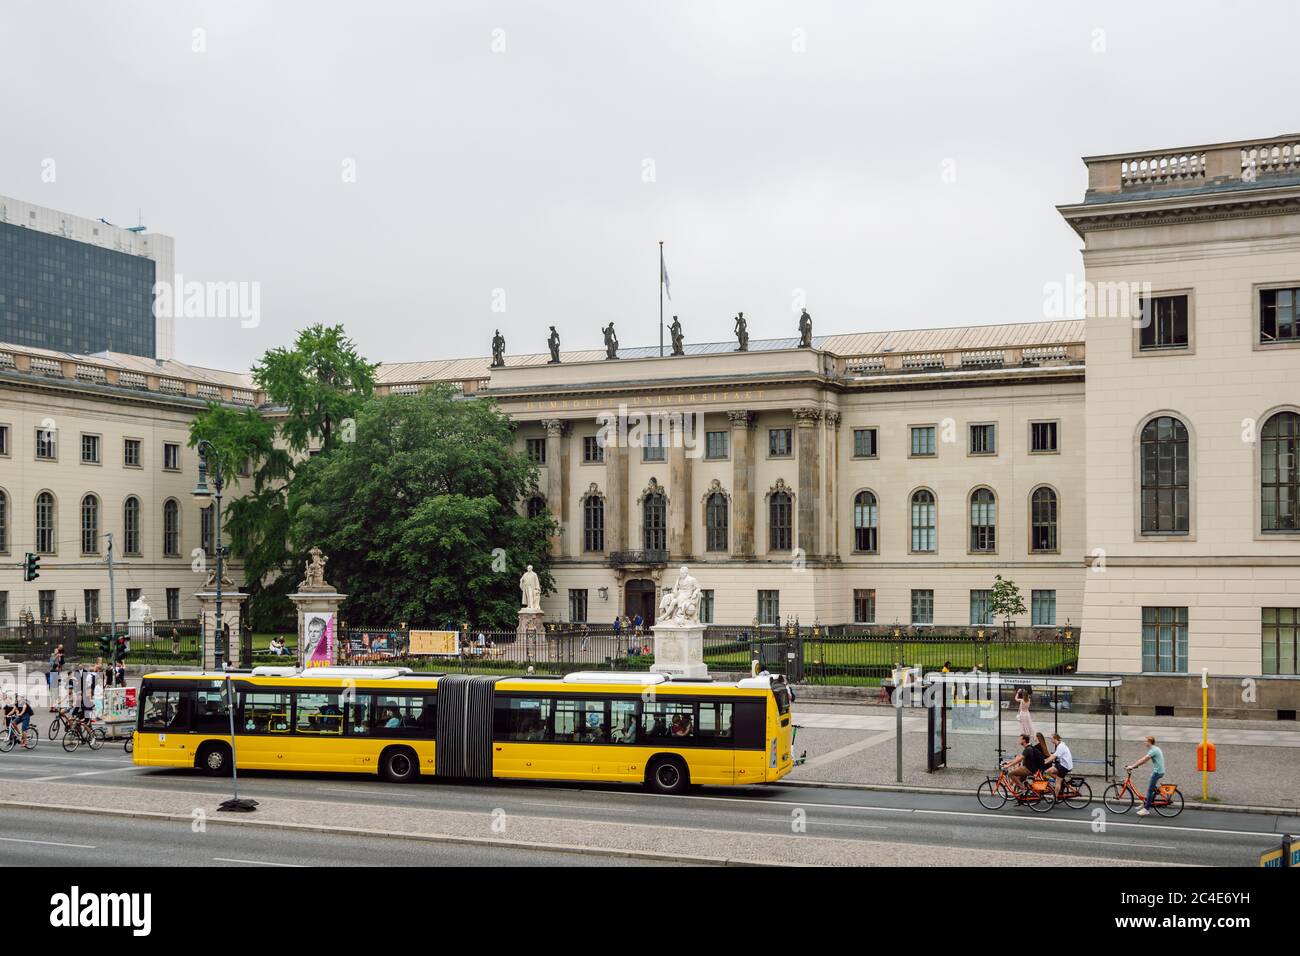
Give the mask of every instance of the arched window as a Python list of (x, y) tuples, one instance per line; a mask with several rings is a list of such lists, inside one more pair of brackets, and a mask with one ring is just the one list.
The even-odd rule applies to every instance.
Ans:
[(0, 553), (8, 552), (8, 520), (9, 516), (8, 501), (7, 495), (4, 491), (0, 490)]
[(1171, 416), (1158, 416), (1147, 423), (1141, 432), (1141, 529), (1143, 534), (1186, 534), (1190, 527), (1190, 468), (1188, 431), (1180, 420)]
[(1261, 431), (1261, 530), (1265, 532), (1300, 532), (1300, 414), (1288, 411), (1275, 414), (1268, 419)]
[(1031, 551), (1040, 552), (1053, 552), (1058, 550), (1057, 537), (1057, 524), (1058, 504), (1056, 491), (1049, 487), (1040, 487), (1033, 492), (1031, 498)]
[(915, 492), (911, 499), (911, 551), (916, 552), (934, 552), (936, 548), (936, 499), (933, 493), (924, 489)]
[(727, 498), (721, 491), (716, 491), (708, 496), (706, 507), (706, 547), (709, 552), (725, 552), (729, 550), (729, 510)]
[(547, 510), (545, 499), (540, 496), (532, 496), (527, 500), (526, 510), (527, 516), (531, 519), (545, 514)]
[(792, 516), (793, 512), (791, 495), (783, 490), (771, 494), (769, 501), (769, 551), (788, 551), (792, 549)]
[(35, 548), (38, 553), (47, 554), (55, 554), (56, 546), (55, 519), (55, 502), (52, 494), (48, 492), (43, 492), (36, 498), (35, 521)]
[(854, 547), (855, 552), (878, 552), (878, 503), (876, 495), (870, 491), (861, 491), (854, 498), (854, 528), (855, 532)]
[(86, 554), (99, 554), (99, 501), (95, 496), (87, 494), (81, 501), (81, 553)]
[(970, 550), (974, 552), (992, 552), (996, 550), (996, 498), (992, 491), (986, 488), (978, 488), (970, 495)]
[(164, 503), (163, 512), (163, 552), (165, 556), (178, 556), (180, 552), (180, 524), (179, 505), (174, 499), (170, 499)]
[(213, 525), (214, 505), (208, 505), (200, 510), (201, 524), (200, 532), (201, 536), (201, 547), (205, 555), (211, 556), (215, 555), (214, 531)]
[(659, 550), (666, 550), (666, 498), (661, 492), (652, 492), (643, 498), (643, 548), (648, 551)]
[(140, 555), (140, 502), (137, 497), (129, 496), (124, 503), (124, 538), (123, 542), (124, 552), (129, 555)]
[(604, 505), (603, 498), (598, 494), (590, 494), (584, 501), (584, 551), (599, 552), (605, 550), (604, 533)]

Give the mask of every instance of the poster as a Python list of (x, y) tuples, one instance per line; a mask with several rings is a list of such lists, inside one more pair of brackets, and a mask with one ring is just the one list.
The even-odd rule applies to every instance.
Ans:
[(410, 635), (410, 652), (413, 656), (417, 654), (454, 656), (458, 654), (459, 632), (452, 630), (411, 630)]
[(304, 616), (303, 667), (326, 666), (331, 665), (335, 659), (335, 614), (331, 612), (305, 612)]
[(395, 657), (401, 654), (401, 642), (396, 632), (361, 632), (351, 631), (346, 639), (346, 647), (350, 657), (356, 658)]

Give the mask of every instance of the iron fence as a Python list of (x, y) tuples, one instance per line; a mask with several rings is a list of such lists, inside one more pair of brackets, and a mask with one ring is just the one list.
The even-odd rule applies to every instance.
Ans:
[(147, 625), (118, 622), (115, 630), (106, 622), (79, 622), (75, 620), (41, 621), (33, 619), (21, 619), (0, 624), (0, 655), (12, 661), (47, 663), (57, 648), (62, 647), (65, 664), (94, 663), (104, 656), (100, 643), (101, 637), (113, 634), (129, 636), (130, 648), (126, 663), (189, 665), (199, 663), (201, 654), (201, 638), (198, 620), (155, 621)]

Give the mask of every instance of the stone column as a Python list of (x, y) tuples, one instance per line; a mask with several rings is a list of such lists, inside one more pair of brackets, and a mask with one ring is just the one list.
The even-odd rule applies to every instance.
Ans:
[(671, 558), (674, 562), (691, 557), (693, 540), (691, 516), (694, 506), (692, 495), (690, 463), (686, 456), (685, 437), (682, 433), (682, 425), (678, 422), (674, 427), (675, 433), (669, 439), (668, 459), (669, 463), (669, 481), (668, 485), (669, 509), (668, 545)]
[(565, 510), (564, 489), (565, 467), (562, 438), (565, 424), (562, 420), (544, 420), (542, 423), (546, 432), (546, 460), (547, 482), (546, 493), (548, 508), (554, 521), (560, 526), (560, 531), (550, 538), (550, 552), (553, 557), (562, 557), (565, 552)]
[(825, 415), (826, 468), (825, 485), (826, 518), (827, 524), (825, 530), (825, 553), (837, 561), (840, 556), (840, 523), (838, 503), (839, 453), (839, 434), (841, 415), (839, 411), (827, 411)]
[(605, 534), (606, 554), (626, 549), (627, 503), (627, 478), (628, 474), (627, 451), (622, 445), (617, 427), (611, 426), (608, 430), (609, 434), (604, 449), (606, 475), (605, 486)]
[(809, 407), (795, 408), (798, 483), (797, 494), (798, 530), (798, 546), (808, 558), (819, 554), (821, 550), (819, 533), (821, 512), (823, 507), (820, 484), (820, 409)]
[[(233, 581), (224, 579), (221, 597), (223, 630), (228, 626), (230, 636), (228, 641), (223, 643), (222, 661), (233, 667), (240, 666), (240, 631), (242, 619), (242, 606), (248, 595), (237, 590)], [(202, 652), (202, 666), (205, 671), (215, 669), (216, 631), (216, 597), (215, 580), (212, 580), (194, 595), (199, 605), (201, 634), (203, 643)]]
[(751, 412), (744, 410), (727, 412), (730, 425), (731, 455), (733, 468), (732, 489), (732, 519), (733, 556), (753, 558), (755, 552), (754, 537), (754, 460), (753, 437), (755, 422)]

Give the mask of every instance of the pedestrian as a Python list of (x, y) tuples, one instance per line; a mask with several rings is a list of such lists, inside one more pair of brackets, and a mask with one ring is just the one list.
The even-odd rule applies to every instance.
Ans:
[(622, 629), (621, 622), (621, 618), (616, 615), (613, 624), (613, 631), (616, 636), (620, 634)]
[(642, 634), (642, 631), (644, 623), (643, 619), (640, 613), (637, 613), (633, 621), (635, 632), (638, 635)]
[(179, 656), (180, 652), (180, 641), (177, 628), (173, 627), (171, 630), (171, 652), (173, 656)]
[(1035, 732), (1030, 711), (1030, 695), (1021, 688), (1016, 687), (1015, 698), (1018, 704), (1018, 717), (1020, 733), (1032, 739)]
[(47, 683), (50, 699), (49, 711), (53, 713), (57, 710), (58, 694), (64, 661), (64, 645), (58, 644), (50, 656)]
[(590, 634), (587, 626), (584, 622), (580, 627), (581, 640), (580, 645), (580, 650), (584, 652), (587, 650)]
[(1152, 769), (1143, 806), (1137, 812), (1138, 816), (1148, 816), (1159, 784), (1165, 773), (1165, 765), (1163, 752), (1156, 744), (1156, 740), (1154, 736), (1149, 735), (1145, 738), (1148, 749), (1147, 754), (1133, 764), (1126, 767), (1129, 772), (1148, 762), (1152, 764)]
[(114, 684), (119, 687), (126, 687), (126, 679), (125, 666), (124, 662), (120, 661), (115, 665), (114, 672)]

